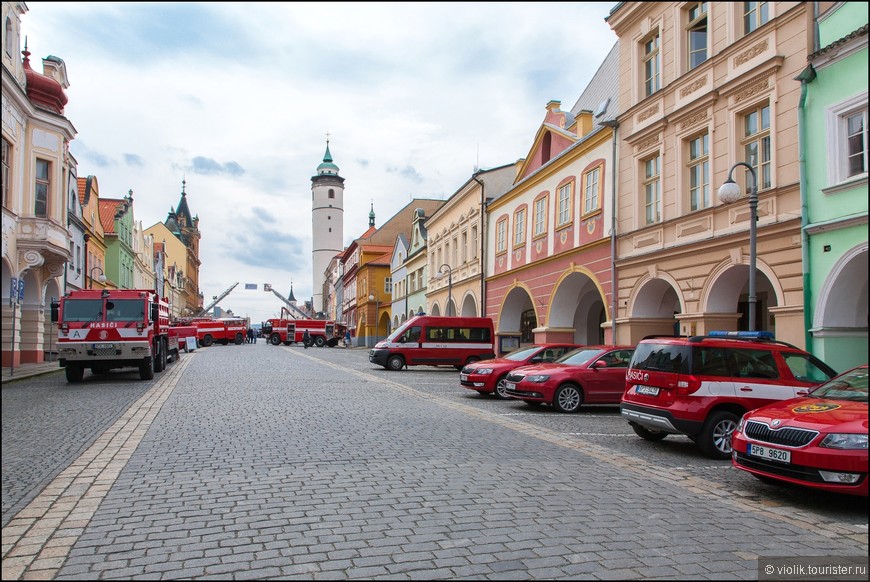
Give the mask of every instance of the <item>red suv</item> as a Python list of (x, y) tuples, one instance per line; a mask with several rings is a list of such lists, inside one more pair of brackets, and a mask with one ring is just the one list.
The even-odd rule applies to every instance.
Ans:
[(553, 343), (534, 345), (520, 348), (502, 357), (475, 362), (467, 365), (460, 371), (460, 384), (483, 395), (492, 394), (498, 398), (507, 399), (505, 392), (505, 379), (509, 372), (520, 366), (532, 364), (552, 362), (567, 352), (580, 346), (574, 344), (557, 344)]
[(834, 370), (807, 352), (787, 343), (774, 340), (771, 332), (712, 332), (707, 336), (680, 337), (662, 336), (644, 338), (637, 346), (626, 376), (626, 388), (621, 405), (621, 413), (640, 437), (652, 441), (660, 441), (669, 434), (683, 434), (689, 436), (707, 456), (720, 459), (730, 458), (732, 451), (732, 434), (744, 413), (770, 403), (806, 394), (812, 388), (826, 382), (836, 375)]

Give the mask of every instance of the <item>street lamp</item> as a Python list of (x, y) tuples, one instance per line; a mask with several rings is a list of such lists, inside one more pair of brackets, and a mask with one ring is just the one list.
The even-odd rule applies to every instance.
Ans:
[(99, 274), (98, 281), (103, 284), (106, 280), (106, 277), (102, 269), (98, 266), (91, 268), (90, 270), (91, 288), (93, 288), (94, 271), (99, 271), (100, 275)]
[(378, 327), (379, 313), (379, 298), (373, 291), (369, 296), (369, 301), (376, 301), (376, 309), (374, 322), (375, 328), (375, 338), (376, 336), (375, 345), (379, 340), (379, 331)]
[(447, 306), (445, 310), (446, 311), (445, 315), (450, 316), (450, 308), (452, 304), (452, 270), (448, 264), (442, 264), (439, 268), (439, 272), (438, 277), (439, 279), (443, 278), (444, 273), (443, 269), (447, 267), (448, 285), (448, 297)]
[(740, 196), (740, 188), (732, 178), (733, 170), (739, 166), (744, 166), (748, 171), (751, 178), (748, 195), (750, 214), (750, 249), (748, 315), (748, 331), (755, 331), (756, 311), (756, 230), (758, 198), (756, 173), (753, 167), (745, 162), (737, 162), (729, 170), (727, 179), (719, 189), (718, 196), (723, 203), (728, 204), (735, 202)]

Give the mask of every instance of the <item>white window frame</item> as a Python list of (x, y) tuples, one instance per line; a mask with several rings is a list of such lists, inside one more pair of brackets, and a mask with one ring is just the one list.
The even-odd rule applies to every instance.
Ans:
[(525, 218), (526, 212), (526, 207), (517, 210), (514, 214), (514, 246), (520, 246), (524, 244), (526, 240), (525, 238), (526, 222)]
[[(641, 160), (641, 172), (644, 198), (643, 202), (644, 212), (643, 224), (647, 226), (661, 223), (662, 219), (662, 201), (661, 196), (662, 190), (661, 177), (662, 179), (661, 170), (662, 169), (661, 152), (656, 153)], [(655, 174), (649, 174), (648, 168), (650, 163), (657, 159)], [(650, 217), (650, 212), (651, 208), (654, 212), (654, 216)], [(650, 196), (651, 192), (651, 188), (653, 188), (652, 192), (653, 196)]]
[(572, 222), (573, 193), (572, 186), (572, 181), (559, 187), (557, 193), (557, 204), (558, 208), (557, 221), (557, 228), (564, 227)]
[[(641, 62), (642, 90), (642, 99), (650, 96), (661, 90), (661, 35), (658, 29), (646, 37), (640, 42)], [(653, 63), (654, 70), (651, 75), (647, 74), (647, 63)], [(647, 47), (651, 41), (655, 41), (655, 46), (648, 50)], [(654, 83), (650, 87), (650, 81)]]
[(543, 196), (534, 201), (534, 221), (535, 219), (533, 237), (541, 236), (546, 234), (547, 218), (547, 212), (548, 196)]
[[(770, 101), (758, 102), (754, 107), (741, 112), (739, 116), (741, 131), (741, 139), (740, 143), (743, 159), (755, 169), (758, 191), (762, 191), (773, 187), (773, 161), (774, 148), (772, 127), (774, 111)], [(758, 114), (758, 126), (755, 132), (751, 134), (747, 134), (747, 120), (751, 114)], [(751, 159), (747, 149), (753, 142), (758, 146), (756, 150), (759, 154), (759, 159)], [(768, 111), (768, 127), (762, 127), (763, 117), (762, 113), (765, 107)], [(765, 139), (769, 145), (767, 149), (768, 159), (763, 159)]]
[[(34, 216), (46, 218), (50, 217), (51, 181), (52, 165), (51, 161), (36, 157), (34, 179), (34, 189), (33, 212)], [(36, 210), (42, 196), (41, 189), (44, 195), (44, 213), (41, 214)], [(40, 169), (42, 163), (46, 170), (46, 175), (44, 178), (40, 177)]]
[[(865, 91), (857, 95), (828, 107), (825, 112), (826, 120), (826, 133), (828, 169), (828, 185), (831, 186), (867, 177), (867, 132), (868, 92)], [(865, 156), (865, 173), (848, 176), (848, 150), (846, 121), (848, 117), (863, 111), (864, 116)]]
[(597, 211), (600, 207), (600, 185), (601, 165), (596, 167), (583, 174), (584, 188), (584, 213), (587, 214)]
[[(708, 2), (697, 2), (687, 6), (685, 11), (686, 25), (685, 31), (686, 37), (686, 70), (693, 70), (708, 60), (709, 56), (709, 33)], [(700, 49), (693, 46), (693, 39), (697, 40), (701, 36), (694, 34), (699, 32), (703, 24), (704, 49)], [(693, 54), (700, 54), (703, 50), (703, 58), (697, 62), (693, 64)], [(695, 8), (699, 9), (699, 14), (692, 20), (691, 13)]]
[[(765, 24), (770, 21), (770, 7), (768, 2), (742, 2), (740, 11), (742, 24), (743, 36), (750, 34)], [(748, 17), (753, 21), (752, 25), (748, 27), (747, 22)]]
[[(711, 203), (710, 194), (710, 166), (709, 143), (709, 132), (705, 131), (686, 140), (689, 195), (689, 207), (692, 212), (710, 207)], [(693, 157), (692, 144), (700, 140), (702, 151), (697, 155)], [(693, 180), (699, 170), (703, 176), (698, 184), (693, 184)]]
[(507, 218), (501, 218), (496, 224), (496, 252), (501, 253), (506, 251), (506, 238), (507, 222)]

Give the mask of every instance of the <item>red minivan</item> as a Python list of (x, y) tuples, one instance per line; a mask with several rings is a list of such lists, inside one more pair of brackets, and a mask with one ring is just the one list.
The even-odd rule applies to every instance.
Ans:
[(376, 344), (369, 354), (369, 361), (390, 370), (400, 370), (407, 366), (424, 366), (451, 365), (460, 370), (467, 364), (481, 360), (494, 358), (494, 327), (491, 318), (469, 317), (444, 317), (423, 315), (412, 318), (400, 326), (383, 341)]

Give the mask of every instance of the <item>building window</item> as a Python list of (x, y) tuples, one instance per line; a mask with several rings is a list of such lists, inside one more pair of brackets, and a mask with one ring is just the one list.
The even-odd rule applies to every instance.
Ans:
[(2, 202), (4, 207), (11, 207), (10, 193), (11, 183), (11, 176), (10, 172), (11, 162), (11, 144), (4, 138), (2, 138)]
[(506, 252), (506, 236), (507, 218), (499, 220), (496, 227), (496, 248), (497, 252)]
[(757, 186), (759, 191), (771, 187), (772, 182), (772, 175), (771, 152), (772, 148), (770, 130), (770, 104), (765, 104), (752, 111), (744, 114), (744, 138), (742, 142), (744, 147), (745, 161), (755, 169), (758, 182)]
[(334, 199), (335, 197), (335, 193), (333, 189), (329, 189), (328, 192), (328, 198), (330, 199)]
[(471, 233), (471, 258), (476, 259), (478, 255), (478, 229), (477, 225), (473, 225)]
[(690, 210), (696, 211), (710, 206), (709, 177), (709, 137), (707, 133), (688, 141), (689, 159), (688, 163), (690, 196)]
[(534, 229), (533, 236), (537, 237), (545, 234), (547, 225), (547, 206), (548, 198), (545, 196), (535, 200), (534, 211)]
[(600, 175), (600, 167), (597, 167), (592, 170), (584, 174), (584, 183), (585, 187), (584, 196), (584, 213), (587, 214), (595, 211), (599, 209)]
[(644, 178), (643, 182), (644, 188), (645, 221), (647, 225), (660, 222), (661, 218), (661, 192), (660, 173), (661, 165), (660, 156), (657, 155), (643, 162), (644, 168)]
[(572, 183), (569, 183), (559, 187), (557, 195), (558, 199), (558, 221), (557, 226), (560, 227), (564, 226), (570, 223), (572, 218), (571, 210), (573, 205), (572, 188)]
[(846, 177), (849, 178), (858, 175), (867, 173), (867, 108), (862, 111), (845, 116), (843, 120), (846, 140)]
[(519, 246), (525, 243), (525, 232), (526, 208), (521, 208), (514, 215), (514, 246)]
[(35, 193), (34, 215), (38, 217), (47, 217), (48, 205), (48, 200), (50, 184), (50, 164), (47, 160), (36, 159), (36, 166)]
[(461, 258), (462, 264), (466, 263), (468, 259), (468, 234), (466, 230), (461, 233)]
[(384, 289), (385, 293), (390, 294), (392, 294), (393, 287), (392, 278), (390, 277), (386, 277), (384, 281)]
[(769, 21), (768, 2), (743, 2), (743, 12), (744, 34), (748, 34)]
[(688, 41), (688, 66), (689, 70), (693, 69), (702, 63), (707, 60), (707, 2), (700, 2), (691, 6), (688, 10), (687, 41)]
[(648, 97), (660, 89), (660, 74), (661, 66), (659, 46), (660, 44), (660, 38), (657, 31), (653, 36), (648, 38), (643, 44), (644, 97)]

